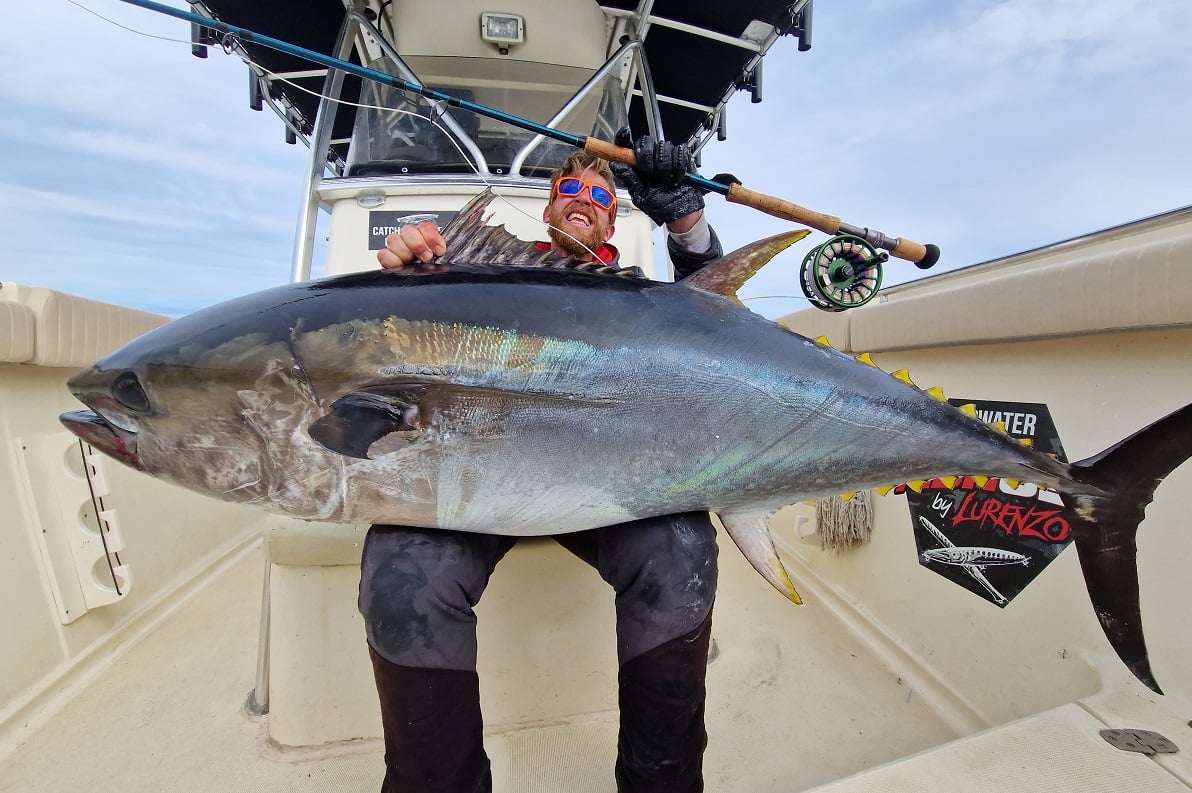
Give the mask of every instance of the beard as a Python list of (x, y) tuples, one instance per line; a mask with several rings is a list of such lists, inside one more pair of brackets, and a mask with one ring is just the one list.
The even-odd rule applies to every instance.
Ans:
[[(586, 231), (567, 226), (565, 222), (566, 215), (575, 209), (571, 207), (565, 208), (556, 206), (552, 208), (549, 221), (548, 235), (555, 246), (569, 254), (580, 256), (591, 255), (590, 251), (594, 251), (604, 244), (607, 238), (607, 227), (599, 213), (591, 214), (592, 224)], [(567, 232), (562, 231), (565, 227)]]

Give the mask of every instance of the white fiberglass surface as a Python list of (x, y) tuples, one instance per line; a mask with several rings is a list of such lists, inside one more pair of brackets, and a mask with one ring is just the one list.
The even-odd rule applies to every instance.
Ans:
[[(377, 791), (383, 774), (380, 742), (372, 740), (283, 752), (266, 741), (266, 723), (247, 717), (241, 708), (253, 684), (262, 564), (258, 551), (246, 554), (142, 642), (132, 648), (0, 764), (0, 791), (87, 789), (97, 791), (209, 791), (214, 790)], [(792, 791), (806, 789), (927, 748), (957, 737), (895, 673), (886, 669), (822, 609), (796, 608), (772, 591), (729, 546), (722, 551), (722, 582), (713, 626), (717, 652), (709, 670), (707, 780), (708, 790)], [(614, 791), (615, 713), (577, 714), (574, 720), (490, 734), (486, 739), (497, 791)], [(557, 663), (566, 664), (564, 647)]]

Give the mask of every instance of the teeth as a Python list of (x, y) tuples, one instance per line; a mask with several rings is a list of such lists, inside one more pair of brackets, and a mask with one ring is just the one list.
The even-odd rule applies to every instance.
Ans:
[(587, 227), (591, 225), (590, 220), (587, 216), (577, 212), (578, 213), (571, 213), (565, 217), (568, 222)]

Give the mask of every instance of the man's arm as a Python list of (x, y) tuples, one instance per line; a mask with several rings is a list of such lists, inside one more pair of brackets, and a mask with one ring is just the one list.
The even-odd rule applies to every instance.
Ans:
[(693, 158), (687, 147), (666, 141), (656, 141), (648, 134), (631, 143), (628, 129), (617, 135), (617, 144), (624, 147), (633, 146), (636, 162), (634, 166), (614, 162), (609, 163), (619, 183), (627, 189), (634, 204), (657, 224), (668, 229), (667, 250), (677, 278), (686, 277), (723, 253), (720, 243), (704, 216), (704, 191), (686, 182), (686, 174), (694, 172)]
[(714, 229), (709, 225), (701, 210), (694, 224), (686, 232), (676, 233), (672, 226), (668, 223), (667, 250), (668, 256), (675, 271), (676, 280), (680, 280), (696, 272), (709, 262), (722, 256), (724, 251)]

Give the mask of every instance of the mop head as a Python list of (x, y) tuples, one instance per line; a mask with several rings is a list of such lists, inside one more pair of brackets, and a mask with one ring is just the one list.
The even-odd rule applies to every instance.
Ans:
[(856, 493), (847, 500), (839, 496), (818, 499), (816, 503), (816, 515), (821, 549), (838, 553), (843, 550), (861, 546), (869, 542), (872, 531), (873, 512), (872, 507), (872, 495), (867, 489)]

